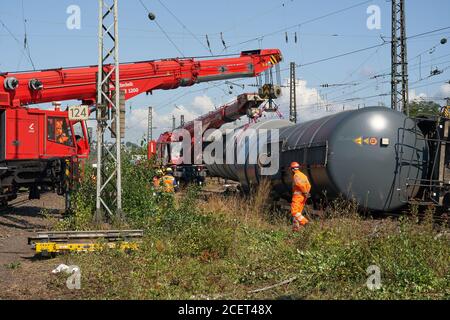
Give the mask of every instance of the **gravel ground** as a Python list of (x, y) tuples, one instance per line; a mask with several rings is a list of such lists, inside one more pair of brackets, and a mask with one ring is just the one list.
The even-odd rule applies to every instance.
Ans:
[(35, 258), (33, 252), (27, 242), (28, 237), (33, 235), (34, 232), (47, 230), (50, 225), (49, 220), (41, 213), (41, 209), (47, 209), (48, 213), (56, 217), (60, 217), (64, 208), (64, 198), (52, 193), (42, 195), (41, 200), (28, 200), (28, 194), (22, 194), (15, 200), (11, 202), (9, 207), (0, 209), (0, 299), (41, 299), (58, 298), (58, 292), (53, 290), (48, 290), (47, 284), (50, 276), (55, 276), (50, 273), (58, 264), (57, 260)]

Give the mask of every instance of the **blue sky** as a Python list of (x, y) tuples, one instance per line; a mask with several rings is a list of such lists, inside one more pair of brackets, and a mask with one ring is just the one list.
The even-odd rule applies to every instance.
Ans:
[[(243, 50), (258, 48), (280, 48), (284, 56), (283, 69), (287, 68), (290, 61), (302, 64), (354, 50), (382, 43), (381, 35), (390, 37), (390, 2), (378, 0), (368, 2), (349, 10), (308, 23), (304, 22), (350, 6), (360, 4), (364, 0), (303, 0), (193, 1), (165, 0), (164, 3), (183, 24), (185, 28), (156, 0), (142, 0), (149, 9), (156, 14), (158, 22), (186, 56), (200, 56), (207, 55), (205, 35), (208, 34), (214, 54), (237, 53)], [(31, 70), (31, 64), (23, 53), (22, 44), (24, 36), (23, 13), (27, 20), (26, 27), (31, 56), (37, 69), (66, 66), (91, 65), (97, 63), (97, 0), (23, 0), (23, 12), (21, 0), (3, 2), (0, 11), (0, 19), (14, 35), (15, 40), (0, 23), (0, 71)], [(364, 105), (389, 104), (389, 97), (371, 97), (390, 91), (389, 77), (379, 77), (375, 80), (369, 80), (372, 76), (388, 72), (390, 63), (390, 46), (386, 46), (337, 59), (297, 68), (299, 111), (299, 120), (306, 120), (326, 114), (327, 104), (329, 112)], [(235, 85), (232, 94), (225, 83), (210, 84), (206, 83), (189, 88), (156, 92), (151, 96), (140, 96), (127, 103), (127, 140), (137, 141), (146, 131), (147, 106), (151, 105), (156, 108), (155, 124), (159, 129), (154, 132), (159, 133), (171, 125), (171, 116), (185, 114), (187, 120), (231, 100), (239, 93), (253, 91), (252, 87), (239, 88)], [(450, 85), (444, 85), (450, 79), (450, 29), (441, 32), (409, 40), (408, 55), (410, 59), (411, 98), (439, 99), (450, 95)], [(147, 13), (138, 0), (121, 0), (120, 5), (120, 57), (122, 62), (173, 57), (181, 55), (157, 27), (147, 17)], [(450, 0), (406, 0), (408, 36), (449, 26)], [(78, 5), (81, 9), (81, 30), (70, 30), (65, 26), (68, 15), (65, 11), (69, 5)], [(369, 5), (378, 5), (381, 10), (381, 30), (368, 30), (366, 23), (368, 16), (366, 10)], [(324, 88), (319, 85), (326, 84), (355, 83), (355, 86)], [(280, 101), (281, 109), (285, 115), (288, 101), (287, 93)], [(269, 34), (294, 25), (288, 32), (289, 42), (285, 43), (285, 32)], [(436, 68), (444, 71), (441, 75), (429, 77), (430, 71)], [(220, 38), (221, 31), (229, 48), (224, 51)], [(439, 40), (446, 37), (449, 41), (446, 45), (440, 45)], [(254, 79), (238, 81), (243, 84), (252, 84)], [(294, 43), (294, 32), (298, 35), (298, 43)], [(259, 37), (263, 40), (247, 41)], [(285, 78), (289, 75), (285, 72), (281, 75)], [(348, 98), (359, 98), (353, 102)]]

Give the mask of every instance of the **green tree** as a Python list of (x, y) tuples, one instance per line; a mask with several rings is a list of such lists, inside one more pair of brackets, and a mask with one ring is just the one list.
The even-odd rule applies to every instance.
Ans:
[(438, 104), (432, 101), (413, 101), (409, 103), (409, 109), (410, 115), (411, 117), (415, 117), (431, 115), (439, 115), (441, 106)]

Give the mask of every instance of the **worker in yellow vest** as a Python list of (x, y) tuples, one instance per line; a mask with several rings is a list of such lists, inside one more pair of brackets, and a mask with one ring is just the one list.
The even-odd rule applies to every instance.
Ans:
[(174, 193), (178, 187), (177, 181), (173, 175), (173, 171), (171, 168), (167, 168), (166, 170), (166, 174), (161, 178), (161, 185), (163, 192), (168, 193)]
[(303, 214), (304, 207), (308, 198), (311, 187), (310, 183), (306, 175), (301, 172), (299, 163), (295, 162), (292, 162), (290, 167), (293, 175), (292, 194), (293, 192), (291, 207), (291, 212), (294, 220), (293, 223), (293, 231), (299, 231), (301, 226), (305, 226), (309, 222), (307, 218)]

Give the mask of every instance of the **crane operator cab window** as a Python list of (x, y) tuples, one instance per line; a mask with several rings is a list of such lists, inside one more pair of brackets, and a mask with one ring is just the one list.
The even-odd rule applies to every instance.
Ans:
[(51, 141), (68, 146), (73, 147), (73, 141), (70, 126), (66, 118), (53, 117), (49, 117), (48, 120), (47, 130), (48, 140)]

